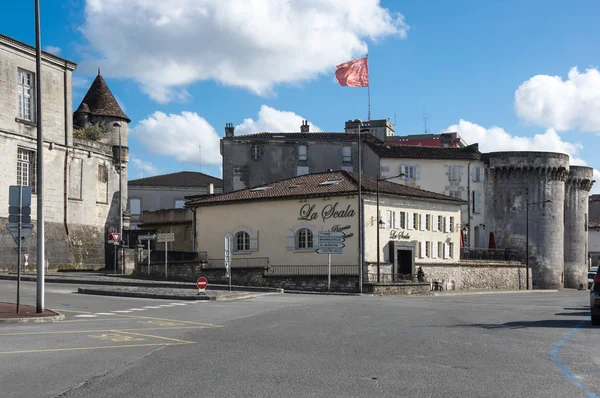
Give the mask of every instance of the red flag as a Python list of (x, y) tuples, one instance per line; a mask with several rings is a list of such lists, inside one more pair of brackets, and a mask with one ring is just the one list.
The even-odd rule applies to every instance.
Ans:
[(368, 58), (364, 58), (351, 61), (336, 66), (336, 77), (341, 86), (362, 87), (369, 87), (368, 62)]

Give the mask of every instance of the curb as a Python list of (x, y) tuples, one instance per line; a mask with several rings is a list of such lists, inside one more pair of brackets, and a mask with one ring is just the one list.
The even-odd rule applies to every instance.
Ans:
[(466, 291), (463, 293), (446, 293), (440, 292), (431, 294), (434, 296), (452, 296), (473, 295), (499, 294), (515, 294), (538, 293), (555, 293), (562, 292), (559, 290), (517, 290), (497, 291), (491, 290), (489, 291), (484, 291), (470, 292)]
[(0, 318), (0, 324), (26, 323), (44, 323), (61, 321), (65, 319), (65, 315), (54, 311), (58, 315), (52, 316), (37, 317), (25, 318)]
[[(52, 276), (45, 276), (45, 283), (57, 283), (74, 284), (95, 285), (118, 286), (147, 287), (172, 288), (197, 289), (195, 283), (191, 282), (187, 282), (173, 281), (169, 283), (151, 280), (146, 280), (149, 282), (123, 281), (95, 280), (81, 279), (66, 277), (57, 278)], [(270, 293), (283, 293), (285, 289), (276, 288), (249, 286), (242, 286), (232, 285), (232, 291), (250, 291)], [(228, 290), (230, 285), (220, 284), (212, 284), (207, 287), (207, 290)], [(33, 282), (37, 281), (37, 277), (28, 275), (26, 276), (22, 275), (20, 280)], [(9, 275), (0, 275), (0, 280), (17, 280), (17, 276)]]
[(148, 293), (126, 292), (115, 292), (103, 290), (92, 289), (78, 288), (78, 293), (81, 294), (95, 295), (110, 296), (123, 297), (146, 298), (156, 299), (179, 300), (187, 300), (214, 301), (218, 300), (216, 296), (182, 296), (176, 295), (156, 294)]

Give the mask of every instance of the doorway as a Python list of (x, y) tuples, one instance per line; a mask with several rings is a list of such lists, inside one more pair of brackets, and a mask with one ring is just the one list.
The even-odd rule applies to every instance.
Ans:
[(397, 269), (399, 274), (404, 275), (413, 274), (413, 259), (412, 250), (397, 250), (397, 256), (396, 254), (397, 262)]

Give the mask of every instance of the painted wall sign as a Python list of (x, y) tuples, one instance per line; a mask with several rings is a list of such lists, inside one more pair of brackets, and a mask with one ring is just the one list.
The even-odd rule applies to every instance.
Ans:
[(348, 225), (343, 226), (338, 224), (339, 225), (334, 225), (331, 229), (332, 232), (343, 232), (345, 238), (351, 237), (355, 234), (351, 233), (346, 233), (345, 230), (347, 230), (351, 228), (351, 227), (352, 226)]
[[(320, 213), (322, 221), (326, 221), (332, 218), (336, 219), (341, 218), (349, 218), (355, 216), (355, 211), (351, 209), (349, 204), (345, 209), (338, 208), (340, 202), (335, 202), (333, 205), (331, 204), (324, 206)], [(319, 218), (319, 214), (316, 210), (316, 205), (312, 204), (306, 204), (301, 207), (300, 212), (300, 216), (297, 220), (311, 221), (315, 220)]]
[(404, 230), (403, 230), (393, 229), (395, 230), (391, 230), (390, 233), (389, 238), (392, 239), (410, 239), (410, 233), (409, 233)]

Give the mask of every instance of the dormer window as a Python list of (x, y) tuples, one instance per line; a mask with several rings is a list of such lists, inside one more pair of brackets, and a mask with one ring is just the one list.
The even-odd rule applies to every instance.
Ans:
[(342, 179), (338, 180), (328, 180), (320, 183), (319, 185), (324, 186), (328, 185), (332, 185), (340, 182), (344, 180)]
[(252, 188), (251, 191), (264, 191), (269, 189), (273, 187), (271, 186), (264, 186), (260, 187)]

